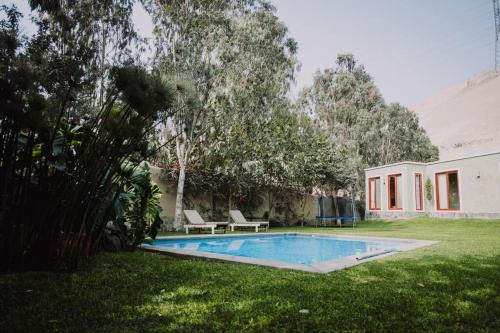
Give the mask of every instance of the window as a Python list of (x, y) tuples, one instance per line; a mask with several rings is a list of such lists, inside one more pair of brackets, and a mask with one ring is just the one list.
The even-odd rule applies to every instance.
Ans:
[(369, 205), (369, 209), (372, 210), (380, 210), (380, 195), (381, 197), (380, 190), (381, 192), (380, 183), (380, 177), (374, 177), (368, 179)]
[(449, 172), (436, 173), (436, 188), (437, 210), (459, 210), (460, 208), (459, 192), (458, 175), (458, 171), (447, 171)]
[(418, 212), (423, 210), (423, 194), (422, 187), (423, 189), (422, 182), (422, 174), (416, 172), (414, 181), (415, 183), (415, 208)]
[(393, 175), (388, 175), (388, 208), (391, 210), (397, 210), (402, 209), (402, 178), (401, 174), (397, 174)]

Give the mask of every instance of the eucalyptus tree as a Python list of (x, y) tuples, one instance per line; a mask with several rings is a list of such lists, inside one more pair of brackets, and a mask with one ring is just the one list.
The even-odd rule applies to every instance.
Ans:
[[(47, 69), (46, 74), (53, 79), (58, 86), (57, 90), (60, 103), (66, 103), (85, 115), (96, 111), (104, 102), (107, 81), (112, 67), (129, 62), (142, 50), (143, 42), (139, 37), (135, 30), (132, 19), (132, 13), (135, 0), (113, 1), (109, 0), (53, 1), (31, 0), (30, 4), (35, 23), (39, 29), (38, 35), (43, 36), (43, 45), (47, 47), (44, 53)], [(66, 67), (72, 67), (72, 71), (66, 71)], [(64, 81), (73, 82), (64, 86)]]
[(270, 218), (274, 217), (274, 208), (276, 201), (288, 202), (295, 196), (299, 196), (304, 206), (308, 196), (312, 193), (313, 188), (333, 180), (328, 178), (336, 174), (338, 162), (332, 153), (332, 149), (327, 137), (313, 124), (307, 115), (285, 108), (276, 110), (268, 121), (261, 124), (260, 129), (263, 134), (258, 141), (258, 164), (261, 169), (263, 183), (268, 191), (268, 201)]
[[(199, 105), (195, 108), (183, 106), (187, 96), (181, 93), (177, 101), (178, 107), (174, 120), (171, 124), (165, 123), (167, 136), (175, 136), (176, 151), (176, 157), (179, 173), (176, 199), (175, 218), (173, 225), (175, 229), (181, 229), (182, 209), (185, 171), (189, 161), (191, 151), (195, 145), (194, 139), (200, 136), (200, 124), (206, 124), (205, 118), (212, 104), (211, 97), (213, 86), (213, 77), (218, 69), (215, 58), (220, 41), (227, 35), (227, 25), (230, 19), (232, 4), (226, 1), (207, 2), (203, 1), (157, 1), (150, 2), (148, 8), (155, 24), (156, 47), (155, 68), (164, 76), (178, 76), (190, 78), (192, 83), (189, 92), (191, 96), (199, 99)], [(239, 9), (235, 5), (234, 10)]]
[[(322, 133), (306, 114), (293, 111), (286, 102), (280, 107), (276, 107), (267, 117), (251, 123), (248, 129), (243, 122), (231, 126), (224, 141), (219, 142), (220, 147), (215, 146), (213, 150), (203, 146), (203, 154), (199, 154), (193, 163), (190, 185), (199, 190), (209, 191), (214, 190), (218, 193), (224, 193), (228, 201), (229, 208), (242, 208), (251, 207), (260, 202), (262, 194), (267, 193), (265, 198), (269, 207), (268, 217), (273, 218), (277, 205), (285, 207), (295, 199), (300, 198), (304, 204), (312, 192), (313, 187), (329, 182), (337, 172), (336, 167), (339, 163), (333, 154), (327, 136)], [(285, 209), (285, 215), (289, 215), (290, 209)]]
[[(259, 121), (269, 116), (273, 108), (284, 100), (295, 71), (296, 43), (287, 36), (287, 29), (274, 14), (274, 8), (263, 1), (225, 1), (160, 1), (152, 4), (149, 8), (154, 18), (158, 54), (156, 66), (157, 70), (163, 73), (178, 73), (191, 78), (200, 101), (200, 110), (197, 129), (198, 142), (191, 142), (188, 146), (192, 147), (192, 159), (203, 160), (202, 164), (225, 179), (231, 179), (228, 189), (242, 187), (244, 176), (242, 165), (250, 160), (249, 143), (240, 141), (244, 137), (250, 137), (250, 133), (260, 135), (252, 130)], [(182, 206), (177, 205), (174, 226), (179, 229)], [(178, 187), (178, 203), (182, 204), (182, 189)], [(177, 159), (190, 156), (182, 153), (177, 155)], [(184, 165), (190, 162), (187, 158)]]
[(296, 105), (301, 110), (308, 113), (328, 135), (334, 150), (334, 154), (348, 156), (343, 162), (343, 166), (338, 171), (336, 188), (355, 188), (362, 193), (364, 188), (364, 168), (393, 162), (408, 159), (419, 161), (429, 161), (437, 158), (437, 149), (431, 143), (424, 130), (419, 126), (417, 116), (398, 104), (386, 105), (381, 94), (370, 76), (362, 65), (358, 64), (351, 54), (338, 55), (335, 67), (316, 73), (312, 85), (302, 91)]
[(419, 124), (418, 116), (412, 111), (402, 105), (395, 103), (391, 103), (380, 114), (378, 118), (380, 131), (379, 138), (379, 150), (380, 156), (379, 163), (386, 164), (398, 161), (410, 160), (421, 161), (432, 161), (438, 159), (438, 148), (432, 144), (424, 129)]
[(363, 150), (364, 143), (362, 134), (364, 133), (366, 124), (370, 118), (384, 108), (384, 102), (382, 97), (371, 78), (362, 65), (358, 65), (352, 55), (346, 54), (337, 56), (336, 67), (316, 73), (312, 85), (301, 92), (296, 106), (305, 112), (309, 113), (319, 126), (327, 133), (336, 155), (343, 155), (349, 157), (343, 160), (344, 164), (337, 179), (344, 180), (336, 183), (341, 188), (346, 188), (354, 186), (360, 178), (360, 173), (366, 163), (366, 156)]
[(274, 14), (272, 8), (264, 7), (234, 20), (231, 39), (228, 44), (223, 45), (221, 56), (224, 69), (224, 73), (216, 78), (217, 86), (221, 88), (216, 97), (217, 118), (215, 122), (214, 130), (208, 137), (212, 145), (207, 147), (210, 153), (217, 154), (225, 169), (233, 178), (237, 178), (243, 164), (252, 160), (252, 156), (256, 155), (260, 140), (266, 136), (267, 131), (262, 127), (277, 111), (288, 107), (287, 93), (294, 76), (297, 62), (296, 58), (297, 46), (295, 41), (289, 37), (286, 26), (282, 24)]
[(186, 173), (186, 169), (192, 151), (194, 146), (198, 141), (199, 137), (203, 132), (206, 125), (204, 122), (204, 110), (201, 105), (198, 93), (189, 79), (178, 77), (170, 78), (176, 90), (174, 102), (174, 113), (165, 127), (165, 131), (169, 132), (167, 136), (175, 139), (175, 148), (179, 173), (178, 178), (175, 211), (175, 221), (178, 221), (173, 227), (177, 229), (182, 228), (179, 223), (182, 219), (184, 188)]
[(247, 189), (269, 186), (265, 181), (264, 174), (254, 173), (257, 161), (262, 160), (261, 156), (265, 151), (263, 144), (268, 141), (269, 131), (265, 126), (278, 111), (288, 106), (287, 93), (294, 76), (297, 62), (296, 57), (297, 46), (294, 40), (289, 37), (286, 26), (279, 21), (271, 7), (263, 7), (233, 20), (231, 39), (221, 47), (221, 63), (224, 69), (223, 74), (215, 78), (218, 88), (212, 129), (206, 136), (207, 140), (203, 148), (201, 159), (206, 161), (206, 167), (229, 181), (222, 190), (227, 195), (229, 208), (233, 205), (232, 196)]

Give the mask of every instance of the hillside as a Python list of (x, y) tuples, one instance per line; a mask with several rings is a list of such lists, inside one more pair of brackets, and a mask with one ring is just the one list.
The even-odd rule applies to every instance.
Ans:
[(451, 87), (411, 108), (419, 115), (421, 124), (426, 130), (434, 144), (438, 145), (440, 152), (440, 159), (443, 160), (492, 152), (500, 150), (500, 72), (491, 71), (473, 78), (461, 84)]

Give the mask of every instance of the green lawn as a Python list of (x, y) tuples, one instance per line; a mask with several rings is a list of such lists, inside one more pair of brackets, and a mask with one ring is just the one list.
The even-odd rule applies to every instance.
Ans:
[[(357, 228), (291, 228), (278, 230), (352, 234), (440, 240), (439, 244), (324, 275), (305, 273), (214, 261), (176, 259), (161, 255), (139, 251), (132, 253), (104, 254), (86, 264), (78, 271), (71, 273), (57, 273), (39, 272), (0, 275), (0, 331), (24, 332), (51, 331), (127, 332), (166, 331), (204, 332), (219, 331), (290, 331), (309, 332), (316, 331), (419, 332), (423, 331), (468, 332), (473, 331), (500, 332), (500, 221), (414, 219), (394, 222), (381, 221), (360, 223)], [(300, 309), (307, 309), (310, 313), (299, 313)]]

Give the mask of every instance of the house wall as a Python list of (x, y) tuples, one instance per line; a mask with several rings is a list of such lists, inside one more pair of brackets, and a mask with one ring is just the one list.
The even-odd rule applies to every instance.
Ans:
[[(368, 178), (375, 177), (381, 177), (381, 209), (377, 211), (370, 210), (368, 204), (369, 196), (366, 194), (366, 218), (403, 218), (424, 215), (436, 217), (463, 217), (486, 218), (500, 218), (500, 153), (493, 153), (484, 155), (447, 161), (443, 161), (428, 163), (404, 162), (365, 170), (366, 182), (366, 191), (368, 195)], [(436, 209), (436, 185), (435, 174), (440, 172), (458, 170), (460, 207), (459, 211), (444, 211)], [(402, 173), (403, 189), (403, 200), (402, 209), (397, 211), (388, 209), (388, 175)], [(415, 173), (423, 173), (423, 212), (416, 211), (416, 205), (414, 177)], [(427, 178), (432, 182), (432, 198), (428, 201), (425, 189)]]
[[(401, 218), (422, 215), (424, 212), (417, 212), (414, 197), (414, 187), (413, 178), (415, 172), (424, 173), (425, 168), (424, 164), (410, 162), (407, 162), (366, 170), (366, 190), (366, 218)], [(389, 204), (388, 177), (394, 174), (401, 174), (401, 179), (403, 183), (402, 188), (402, 210), (391, 210), (388, 208)], [(373, 177), (380, 177), (381, 181), (381, 190), (380, 211), (373, 211), (369, 210), (369, 198), (368, 179)]]
[[(431, 215), (460, 216), (495, 217), (500, 218), (500, 153), (438, 163), (431, 163), (427, 165), (427, 174), (433, 185), (433, 195), (434, 199), (429, 211)], [(458, 175), (460, 206), (460, 210), (455, 212), (447, 212), (437, 211), (435, 203), (436, 193), (435, 174), (444, 171), (449, 171), (452, 170), (458, 170)]]

